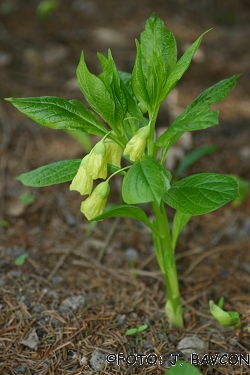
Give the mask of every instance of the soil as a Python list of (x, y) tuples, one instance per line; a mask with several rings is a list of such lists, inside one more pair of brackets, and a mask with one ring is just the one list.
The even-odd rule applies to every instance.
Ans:
[[(15, 374), (91, 374), (98, 370), (100, 374), (164, 374), (170, 367), (171, 354), (178, 353), (181, 359), (190, 362), (177, 347), (184, 337), (199, 337), (206, 346), (199, 358), (206, 354), (215, 356), (236, 354), (227, 365), (206, 363), (198, 367), (203, 374), (249, 374), (249, 361), (238, 363), (239, 355), (250, 356), (250, 251), (250, 196), (236, 208), (230, 203), (213, 213), (193, 218), (180, 238), (176, 254), (186, 329), (178, 330), (168, 325), (164, 312), (166, 298), (164, 282), (156, 262), (150, 233), (144, 227), (129, 219), (108, 219), (92, 227), (79, 210), (81, 196), (69, 190), (69, 183), (37, 189), (23, 186), (16, 178), (19, 174), (58, 160), (81, 158), (87, 153), (77, 141), (64, 132), (40, 127), (17, 111), (2, 98), (54, 95), (69, 99), (83, 99), (74, 76), (81, 50), (85, 51), (86, 60), (91, 71), (98, 72), (99, 67), (96, 52), (106, 53), (110, 46), (119, 70), (131, 71), (135, 54), (134, 38), (138, 38), (146, 19), (155, 11), (176, 37), (180, 53), (206, 30), (213, 28), (205, 37), (192, 65), (178, 85), (170, 101), (163, 103), (159, 118), (159, 126), (167, 127), (174, 116), (207, 87), (236, 73), (243, 73), (236, 86), (225, 100), (215, 106), (220, 112), (220, 125), (209, 130), (192, 133), (192, 149), (207, 145), (217, 145), (217, 151), (204, 157), (193, 165), (184, 175), (202, 172), (231, 173), (250, 181), (250, 94), (249, 75), (250, 3), (246, 0), (158, 1), (89, 0), (58, 1), (58, 6), (47, 19), (40, 19), (36, 10), (40, 0), (2, 0), (0, 6), (0, 153), (0, 221), (0, 271), (0, 373), (4, 375)], [(209, 299), (217, 302), (224, 295), (224, 310), (239, 312), (242, 328), (237, 330), (219, 325), (209, 313)], [(121, 361), (120, 366), (107, 364), (106, 357), (110, 353), (124, 353), (124, 357), (132, 353), (157, 354), (157, 364), (147, 362), (134, 365)], [(117, 203), (119, 199), (119, 181), (113, 179), (109, 203)], [(127, 329), (148, 325), (141, 338), (125, 335)], [(34, 202), (24, 205), (19, 199), (24, 192), (32, 195)], [(15, 261), (20, 255), (28, 253), (23, 265), (16, 265)], [(129, 248), (137, 257), (134, 263), (128, 260)], [(174, 212), (169, 211), (170, 221)]]

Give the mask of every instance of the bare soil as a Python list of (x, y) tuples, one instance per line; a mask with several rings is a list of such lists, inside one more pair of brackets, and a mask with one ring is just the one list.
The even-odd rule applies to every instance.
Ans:
[[(171, 327), (166, 320), (164, 310), (166, 299), (164, 282), (156, 262), (150, 233), (144, 227), (129, 219), (107, 220), (92, 227), (79, 211), (81, 196), (69, 190), (69, 183), (37, 189), (25, 187), (14, 178), (21, 173), (58, 160), (83, 157), (86, 153), (78, 142), (65, 133), (40, 127), (19, 113), (8, 103), (3, 101), (3, 97), (16, 97), (54, 95), (69, 99), (82, 99), (74, 74), (83, 49), (91, 71), (98, 72), (97, 51), (105, 53), (110, 46), (119, 70), (131, 71), (135, 54), (134, 38), (138, 38), (146, 20), (154, 10), (176, 36), (180, 53), (206, 30), (213, 28), (204, 38), (200, 51), (182, 81), (177, 87), (171, 103), (163, 103), (158, 126), (168, 126), (172, 117), (189, 103), (205, 88), (236, 73), (243, 73), (236, 87), (224, 102), (216, 105), (220, 112), (220, 125), (200, 133), (194, 133), (192, 148), (213, 144), (219, 148), (216, 152), (201, 158), (186, 174), (203, 172), (232, 173), (250, 181), (250, 96), (249, 73), (250, 5), (248, 1), (210, 0), (197, 1), (179, 0), (130, 1), (112, 0), (60, 1), (57, 8), (48, 19), (42, 20), (35, 14), (39, 0), (1, 0), (0, 8), (0, 220), (4, 220), (0, 228), (0, 373), (4, 375), (15, 374), (75, 374), (93, 374), (95, 368), (101, 374), (164, 374), (170, 365), (171, 354), (178, 353), (181, 359), (188, 361), (177, 347), (183, 337), (197, 336), (208, 345), (204, 354), (216, 355), (231, 354), (250, 356), (250, 245), (250, 196), (237, 208), (229, 204), (215, 212), (192, 219), (179, 241), (176, 254), (186, 329), (180, 330)], [(240, 331), (220, 326), (209, 314), (209, 300), (218, 301), (221, 296), (225, 297), (225, 310), (240, 312), (242, 326)], [(122, 360), (120, 366), (105, 363), (105, 357), (110, 353), (124, 353), (125, 358), (130, 353), (157, 354), (157, 364), (130, 365)], [(230, 364), (205, 364), (199, 367), (203, 374), (249, 374), (249, 364), (243, 363), (234, 365)], [(137, 344), (135, 336), (125, 336), (126, 329), (148, 325)], [(109, 203), (117, 203), (119, 199), (119, 181), (113, 179)], [(21, 204), (19, 198), (24, 191), (34, 195), (34, 202), (28, 205)], [(129, 247), (136, 250), (138, 258), (134, 266), (127, 260), (126, 251)], [(21, 266), (15, 265), (15, 258), (26, 252), (29, 256)], [(100, 368), (93, 367), (93, 354), (104, 354), (100, 361)], [(174, 214), (169, 211), (170, 220)]]

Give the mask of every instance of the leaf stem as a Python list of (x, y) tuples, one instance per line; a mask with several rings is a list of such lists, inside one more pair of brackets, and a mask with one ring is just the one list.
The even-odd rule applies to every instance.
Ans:
[(164, 205), (164, 202), (161, 202), (160, 206), (153, 202), (152, 201), (152, 206), (154, 211), (155, 217), (155, 224), (162, 236), (154, 239), (154, 243), (157, 248), (157, 257), (161, 270), (163, 271), (166, 285), (167, 294), (166, 313), (171, 322), (175, 327), (182, 328), (184, 327), (180, 299), (180, 294), (179, 285), (174, 254), (167, 216)]

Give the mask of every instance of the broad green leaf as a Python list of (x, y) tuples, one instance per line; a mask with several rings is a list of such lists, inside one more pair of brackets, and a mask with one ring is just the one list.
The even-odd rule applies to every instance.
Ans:
[(170, 187), (170, 182), (171, 176), (169, 172), (164, 168), (155, 160), (147, 156), (144, 156), (134, 164), (126, 174), (123, 180), (122, 193), (123, 200), (128, 204), (135, 204), (151, 202), (155, 202), (160, 203), (162, 197)]
[(131, 84), (132, 74), (127, 72), (121, 71), (118, 70), (118, 74), (119, 73), (121, 79), (127, 88), (131, 95), (132, 96), (133, 96), (132, 83)]
[(65, 131), (73, 138), (80, 143), (83, 148), (87, 154), (88, 153), (91, 151), (91, 150), (93, 146), (92, 144), (91, 137), (86, 133), (81, 132), (77, 131), (67, 130)]
[(148, 110), (149, 108), (150, 102), (146, 86), (146, 80), (143, 73), (142, 62), (142, 58), (141, 47), (138, 41), (136, 39), (136, 44), (137, 52), (134, 67), (132, 72), (132, 76), (131, 80), (133, 92), (139, 102), (141, 102)]
[(218, 111), (209, 111), (211, 104), (218, 102), (225, 98), (233, 87), (236, 85), (236, 80), (240, 75), (238, 74), (226, 79), (219, 82), (213, 86), (207, 89), (194, 100), (186, 109), (181, 115), (177, 117), (173, 124), (168, 128), (166, 132), (162, 134), (156, 142), (157, 147), (165, 147), (167, 151), (172, 145), (184, 132), (189, 131), (204, 129), (212, 126), (218, 123)]
[(215, 210), (235, 198), (239, 196), (237, 182), (232, 178), (226, 175), (210, 173), (199, 173), (201, 174), (196, 174), (183, 179), (175, 183), (171, 187), (162, 198), (168, 205), (186, 214), (194, 216), (204, 214)]
[[(155, 57), (155, 53), (157, 50), (161, 52), (161, 56), (165, 67), (165, 75), (167, 76), (171, 68), (176, 64), (177, 56), (177, 48), (175, 38), (171, 31), (167, 29), (162, 21), (154, 12), (151, 17), (147, 20), (145, 26), (145, 30), (141, 34), (140, 40), (143, 59), (143, 71), (145, 76), (148, 77), (148, 68), (154, 61)], [(164, 77), (161, 78), (164, 79)]]
[[(17, 180), (20, 180), (23, 184), (27, 186), (38, 187), (43, 187), (66, 182), (72, 180), (76, 174), (81, 163), (81, 159), (74, 159), (70, 160), (67, 160), (55, 162), (38, 168), (36, 169), (22, 174), (17, 177)], [(112, 173), (116, 172), (120, 169), (112, 165), (108, 164), (108, 171)], [(121, 171), (120, 174), (125, 175), (125, 171)]]
[(149, 220), (147, 216), (143, 210), (138, 207), (130, 205), (121, 205), (112, 208), (108, 210), (101, 215), (93, 219), (96, 220), (102, 220), (106, 218), (119, 217), (126, 217), (137, 220), (141, 221), (153, 231), (158, 233), (157, 229), (154, 226)]
[(103, 136), (107, 133), (107, 129), (103, 126), (94, 114), (94, 113), (86, 109), (84, 105), (79, 101), (73, 100), (68, 101), (61, 98), (49, 96), (43, 96), (45, 97), (17, 98), (6, 98), (5, 100), (9, 101), (20, 111), (39, 124), (53, 129), (76, 130), (96, 135)]
[(214, 301), (210, 300), (209, 303), (210, 308), (210, 312), (215, 319), (223, 326), (233, 327), (235, 326), (239, 328), (240, 328), (241, 324), (239, 314), (237, 311), (233, 312), (227, 312), (214, 303)]
[(34, 195), (27, 191), (23, 192), (19, 197), (19, 201), (25, 206), (27, 206), (33, 203), (34, 203), (35, 199)]
[(188, 68), (192, 60), (192, 59), (200, 44), (204, 35), (211, 30), (211, 29), (203, 33), (189, 48), (182, 56), (173, 67), (170, 72), (166, 83), (163, 91), (161, 100), (164, 100), (168, 93), (172, 90)]
[(21, 174), (17, 178), (17, 180), (20, 180), (23, 184), (27, 186), (40, 187), (71, 181), (74, 177), (80, 165), (81, 161), (79, 158), (74, 160), (66, 160), (52, 163), (38, 168), (29, 172)]
[(197, 367), (193, 366), (193, 365), (182, 360), (178, 360), (175, 365), (165, 372), (165, 375), (201, 375), (203, 374), (199, 371)]
[(214, 152), (217, 150), (217, 146), (216, 146), (210, 145), (212, 146), (207, 146), (201, 147), (187, 154), (182, 160), (176, 170), (176, 172), (175, 174), (178, 179), (183, 173), (184, 172), (198, 160), (204, 156)]
[[(99, 77), (103, 82), (112, 97), (115, 104), (115, 120), (118, 127), (123, 121), (126, 117), (135, 117), (139, 121), (144, 122), (143, 116), (133, 96), (133, 92), (131, 95), (131, 87), (128, 89), (126, 85), (122, 80), (121, 75), (117, 69), (110, 50), (108, 52), (108, 59), (104, 56), (98, 52), (98, 57), (101, 63), (103, 71), (99, 76)], [(124, 78), (125, 73), (123, 73)]]
[(162, 99), (162, 93), (166, 83), (168, 75), (172, 67), (176, 64), (177, 52), (176, 42), (174, 36), (164, 25), (163, 21), (154, 13), (146, 22), (145, 29), (141, 34), (140, 43), (136, 41), (137, 49), (137, 54), (134, 69), (132, 75), (132, 84), (133, 90), (139, 102), (151, 112), (157, 109)]
[(235, 199), (234, 199), (232, 203), (233, 207), (237, 207), (242, 204), (250, 190), (250, 185), (249, 181), (243, 179), (238, 176), (234, 175), (230, 175), (238, 182), (239, 188), (239, 197)]
[(161, 101), (162, 92), (166, 81), (165, 65), (164, 64), (162, 56), (160, 51), (159, 50), (154, 52), (153, 56), (152, 61), (149, 62), (148, 67), (148, 71), (147, 75), (146, 86), (150, 102), (150, 106), (153, 110), (157, 108), (159, 105)]
[(90, 73), (86, 65), (84, 57), (84, 53), (82, 52), (79, 64), (77, 69), (77, 73), (78, 83), (81, 90), (84, 96), (89, 104), (93, 110), (99, 114), (111, 127), (116, 127), (115, 116), (115, 104), (109, 89), (108, 90), (106, 86), (100, 77), (96, 77), (95, 75)]
[(177, 210), (174, 217), (172, 229), (172, 245), (173, 249), (175, 249), (178, 238), (180, 234), (189, 221), (192, 216), (188, 214), (183, 213), (183, 212)]
[(25, 261), (29, 256), (29, 254), (28, 253), (24, 253), (22, 254), (15, 259), (15, 265), (18, 266), (22, 266), (25, 262)]

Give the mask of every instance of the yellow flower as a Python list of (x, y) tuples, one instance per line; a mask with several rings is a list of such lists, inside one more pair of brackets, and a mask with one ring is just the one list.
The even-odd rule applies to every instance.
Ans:
[(107, 181), (103, 181), (105, 182), (102, 182), (94, 189), (92, 193), (86, 200), (81, 203), (81, 212), (86, 216), (88, 220), (91, 220), (96, 217), (102, 214), (105, 208), (108, 195), (109, 195), (110, 189), (109, 183)]
[(92, 190), (93, 186), (93, 179), (87, 172), (86, 168), (88, 163), (89, 158), (89, 154), (82, 159), (82, 160), (79, 168), (75, 176), (70, 185), (69, 189), (78, 191), (81, 195), (90, 194)]
[(106, 146), (103, 140), (102, 140), (95, 145), (90, 154), (89, 160), (87, 166), (87, 174), (89, 174), (94, 180), (99, 178), (106, 179), (107, 175), (107, 159)]
[(124, 155), (129, 155), (131, 161), (136, 161), (141, 158), (144, 152), (149, 134), (150, 130), (150, 126), (148, 124), (147, 126), (140, 128), (137, 133), (133, 136), (127, 144), (124, 151)]
[(107, 163), (108, 163), (119, 168), (121, 167), (122, 148), (115, 142), (111, 140), (105, 140), (106, 149), (107, 155)]

